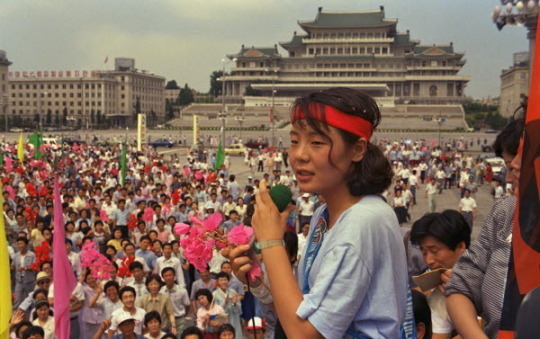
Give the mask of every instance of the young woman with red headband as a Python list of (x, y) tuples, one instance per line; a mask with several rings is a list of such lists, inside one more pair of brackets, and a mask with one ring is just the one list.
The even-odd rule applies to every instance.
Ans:
[[(271, 199), (265, 183), (261, 182), (256, 211), (252, 223), (268, 276), (274, 305), (283, 328), (289, 338), (398, 338), (404, 335), (402, 331), (407, 305), (407, 268), (404, 248), (396, 215), (379, 195), (391, 184), (392, 174), (391, 166), (378, 148), (369, 141), (381, 118), (377, 104), (371, 97), (359, 91), (347, 88), (331, 88), (296, 100), (293, 108), (291, 138), (290, 161), (301, 191), (322, 194), (326, 203), (317, 210), (312, 219), (307, 242), (298, 271), (298, 282), (295, 278), (282, 242), (288, 210), (280, 214)], [(239, 278), (250, 269), (250, 259), (242, 255), (249, 248), (244, 246), (230, 252), (235, 273)]]

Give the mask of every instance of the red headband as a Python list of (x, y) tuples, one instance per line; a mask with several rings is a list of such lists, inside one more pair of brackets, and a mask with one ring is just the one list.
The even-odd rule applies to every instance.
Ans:
[[(370, 122), (360, 117), (347, 114), (331, 106), (317, 103), (309, 103), (309, 109), (311, 118), (320, 121), (325, 122), (329, 125), (367, 139), (369, 141), (373, 132), (373, 127)], [(296, 120), (305, 119), (305, 115), (299, 106), (297, 106), (292, 120), (293, 124)]]

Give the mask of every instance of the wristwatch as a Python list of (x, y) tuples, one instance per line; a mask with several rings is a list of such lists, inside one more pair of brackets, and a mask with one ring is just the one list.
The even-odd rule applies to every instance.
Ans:
[(285, 247), (285, 243), (283, 239), (278, 239), (280, 240), (271, 240), (259, 242), (255, 242), (255, 246), (258, 250), (262, 250), (268, 248), (276, 246), (281, 246)]

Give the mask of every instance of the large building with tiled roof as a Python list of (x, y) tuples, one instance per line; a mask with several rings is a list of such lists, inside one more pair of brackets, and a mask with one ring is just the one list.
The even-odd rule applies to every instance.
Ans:
[(237, 64), (225, 78), (227, 100), (242, 99), (248, 105), (268, 105), (271, 97), (276, 106), (290, 104), (290, 99), (311, 91), (336, 86), (351, 86), (365, 91), (376, 97), (381, 105), (388, 106), (403, 104), (460, 104), (465, 98), (464, 89), (470, 77), (458, 74), (465, 62), (463, 53), (456, 52), (452, 43), (444, 45), (421, 45), (419, 41), (411, 39), (409, 31), (397, 32), (397, 19), (387, 19), (383, 7), (378, 10), (353, 12), (332, 12), (319, 9), (315, 20), (297, 21), (304, 33), (295, 33), (289, 41), (278, 43), (288, 55), (280, 55), (277, 45), (270, 47), (243, 46), (238, 53), (227, 55)]

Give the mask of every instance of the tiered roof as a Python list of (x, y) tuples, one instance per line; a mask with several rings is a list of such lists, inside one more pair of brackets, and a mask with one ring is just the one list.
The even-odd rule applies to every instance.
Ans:
[(397, 19), (385, 19), (383, 7), (379, 10), (371, 11), (343, 12), (324, 11), (320, 8), (315, 20), (298, 21), (298, 24), (305, 30), (309, 32), (311, 28), (372, 28), (394, 26), (397, 24)]

